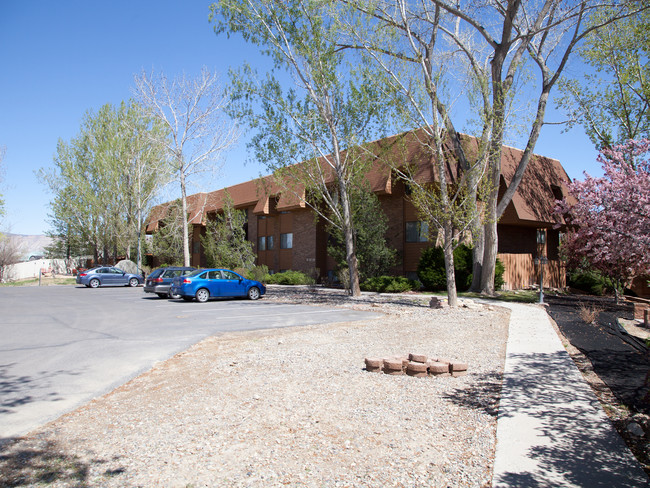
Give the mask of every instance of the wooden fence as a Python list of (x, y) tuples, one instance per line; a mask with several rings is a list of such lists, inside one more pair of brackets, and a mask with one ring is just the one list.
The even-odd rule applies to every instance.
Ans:
[[(502, 289), (511, 290), (529, 288), (540, 283), (539, 265), (535, 265), (534, 258), (532, 253), (515, 254), (509, 253), (499, 253), (498, 256), (505, 268), (504, 279), (505, 283)], [(564, 264), (558, 260), (548, 260), (548, 263), (544, 265), (544, 288), (566, 288), (566, 272)]]

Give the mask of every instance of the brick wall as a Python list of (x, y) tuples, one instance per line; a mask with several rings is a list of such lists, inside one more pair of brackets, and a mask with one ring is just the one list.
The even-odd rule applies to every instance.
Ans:
[(397, 181), (393, 186), (391, 195), (386, 195), (379, 198), (381, 204), (382, 210), (387, 218), (388, 228), (386, 238), (388, 246), (397, 250), (397, 261), (396, 265), (391, 271), (396, 275), (404, 275), (404, 202), (404, 185), (401, 181)]
[(316, 267), (316, 227), (312, 211), (306, 209), (304, 210), (297, 210), (292, 213), (293, 244), (291, 269), (307, 272)]

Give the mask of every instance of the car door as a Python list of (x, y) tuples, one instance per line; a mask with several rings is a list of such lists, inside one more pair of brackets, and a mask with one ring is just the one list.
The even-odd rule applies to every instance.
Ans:
[(121, 270), (117, 268), (107, 268), (107, 272), (106, 276), (109, 280), (109, 284), (114, 285), (121, 285), (126, 284), (126, 277), (125, 273)]
[(207, 274), (206, 286), (210, 292), (210, 296), (217, 297), (223, 296), (221, 288), (222, 282), (222, 275), (220, 270), (210, 270)]
[(245, 296), (246, 292), (246, 286), (242, 277), (235, 273), (231, 271), (227, 270), (222, 270), (223, 280), (222, 278), (221, 284), (222, 296), (230, 296), (234, 297), (241, 296)]
[(100, 268), (95, 271), (95, 274), (97, 274), (97, 278), (99, 279), (102, 286), (107, 285), (111, 285), (112, 281), (111, 277), (110, 270), (109, 268)]

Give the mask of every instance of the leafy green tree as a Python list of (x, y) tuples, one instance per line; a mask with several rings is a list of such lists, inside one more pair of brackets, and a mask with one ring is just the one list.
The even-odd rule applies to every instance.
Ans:
[[(388, 246), (385, 236), (388, 229), (388, 220), (383, 211), (378, 198), (372, 191), (361, 188), (354, 188), (351, 193), (352, 219), (355, 233), (354, 237), (358, 262), (360, 279), (362, 283), (371, 278), (388, 274), (390, 270), (396, 263), (397, 251)], [(328, 253), (342, 268), (346, 265), (346, 257), (344, 237), (340, 229), (330, 226), (329, 230), (330, 240), (327, 247)]]
[(151, 253), (158, 258), (162, 265), (177, 266), (182, 266), (184, 262), (183, 249), (183, 239), (182, 222), (184, 219), (180, 198), (168, 204), (166, 215), (159, 224), (159, 228), (153, 234), (151, 242)]
[[(610, 25), (608, 29), (600, 29), (591, 33), (578, 51), (579, 56), (590, 69), (584, 71), (582, 79), (565, 80), (561, 86), (564, 96), (559, 99), (557, 106), (569, 110), (572, 123), (580, 123), (598, 149), (606, 148), (632, 140), (650, 137), (650, 10), (643, 10), (636, 15), (621, 19)], [(600, 11), (591, 22), (596, 23), (611, 15), (612, 7)]]
[(146, 219), (155, 199), (161, 188), (171, 179), (172, 167), (164, 148), (159, 142), (167, 133), (165, 127), (156, 119), (144, 114), (142, 107), (134, 103), (125, 105), (123, 101), (118, 112), (118, 117), (120, 134), (118, 139), (121, 145), (121, 158), (125, 165), (120, 175), (119, 186), (123, 190), (122, 199), (126, 214), (127, 258), (130, 258), (130, 250), (135, 242), (138, 269), (142, 269), (142, 260)]
[(253, 243), (247, 240), (245, 228), (247, 220), (246, 211), (235, 209), (231, 196), (226, 193), (222, 212), (218, 214), (214, 220), (209, 220), (206, 227), (206, 235), (201, 238), (208, 265), (212, 267), (222, 267), (232, 269), (238, 268), (252, 270), (255, 260), (255, 254), (253, 250)]
[(53, 169), (39, 169), (38, 176), (54, 195), (50, 205), (51, 230), (49, 234), (63, 242), (62, 246), (69, 252), (90, 248), (98, 263), (100, 254), (105, 260), (111, 251), (116, 258), (120, 252), (129, 255), (131, 248), (138, 248), (138, 261), (141, 265), (141, 241), (145, 215), (167, 172), (165, 165), (166, 161), (152, 143), (150, 135), (161, 131), (150, 119), (144, 116), (136, 105), (122, 103), (118, 109), (106, 103), (97, 113), (90, 111), (85, 114), (80, 133), (69, 142), (59, 141)]
[[(285, 195), (293, 193), (297, 201), (313, 210), (333, 228), (337, 228), (343, 236), (352, 295), (360, 295), (357, 253), (355, 247), (353, 213), (350, 191), (366, 174), (370, 160), (361, 145), (385, 126), (380, 121), (391, 97), (380, 77), (361, 61), (353, 65), (347, 62), (338, 47), (339, 30), (337, 20), (342, 3), (329, 0), (316, 2), (309, 0), (221, 0), (211, 6), (216, 33), (239, 34), (247, 41), (260, 47), (261, 51), (273, 60), (274, 70), (261, 79), (249, 65), (233, 74), (234, 90), (232, 113), (258, 131), (251, 143), (258, 160), (266, 164)], [(286, 90), (287, 83), (279, 80), (288, 77), (294, 84)]]

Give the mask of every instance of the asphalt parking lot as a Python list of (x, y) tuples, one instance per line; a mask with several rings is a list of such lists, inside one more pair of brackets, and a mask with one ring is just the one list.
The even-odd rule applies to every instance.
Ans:
[(202, 303), (158, 299), (156, 295), (144, 293), (142, 287), (128, 288), (119, 287), (92, 289), (79, 286), (0, 288), (0, 440), (22, 435), (97, 397), (110, 391), (153, 366), (209, 336), (227, 332), (361, 320), (378, 317), (379, 314), (323, 307), (284, 304), (260, 300), (218, 300)]

